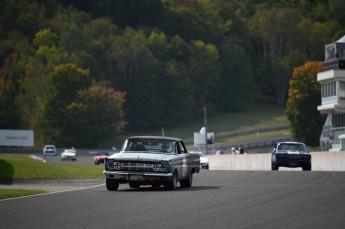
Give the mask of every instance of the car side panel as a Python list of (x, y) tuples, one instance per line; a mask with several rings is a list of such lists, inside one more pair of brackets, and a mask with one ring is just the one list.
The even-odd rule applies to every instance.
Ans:
[(170, 167), (171, 167), (170, 172), (173, 173), (174, 169), (176, 169), (178, 174), (178, 180), (183, 180), (193, 172), (199, 172), (200, 168), (200, 159), (199, 155), (187, 153), (180, 153), (182, 154), (178, 154), (171, 160)]

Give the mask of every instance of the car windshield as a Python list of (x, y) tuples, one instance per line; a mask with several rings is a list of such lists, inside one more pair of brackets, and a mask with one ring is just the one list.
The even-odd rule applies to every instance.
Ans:
[(283, 143), (278, 146), (278, 150), (282, 150), (295, 151), (307, 151), (305, 146), (304, 144), (294, 143)]
[(131, 152), (137, 152), (139, 151), (145, 153), (164, 153), (171, 154), (171, 153), (175, 154), (176, 150), (176, 145), (175, 141), (164, 140), (148, 139), (130, 139), (125, 141), (123, 147), (122, 146), (122, 151)]

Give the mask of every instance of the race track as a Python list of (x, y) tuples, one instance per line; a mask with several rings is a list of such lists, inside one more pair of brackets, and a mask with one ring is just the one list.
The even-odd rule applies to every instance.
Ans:
[(1, 228), (149, 228), (282, 228), (345, 228), (345, 172), (319, 171), (304, 172), (300, 171), (248, 171), (202, 170), (200, 174), (194, 175), (193, 188), (178, 188), (173, 191), (166, 191), (162, 188), (154, 189), (146, 186), (140, 189), (131, 189), (125, 184), (121, 185), (118, 192), (110, 192), (106, 190), (104, 185), (79, 190), (41, 195), (0, 201), (0, 218)]

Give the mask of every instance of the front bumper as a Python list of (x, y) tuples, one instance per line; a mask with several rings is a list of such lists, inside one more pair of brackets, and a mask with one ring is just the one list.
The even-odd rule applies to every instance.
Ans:
[(171, 180), (173, 175), (171, 174), (173, 173), (146, 173), (118, 171), (108, 171), (104, 170), (103, 172), (106, 178), (118, 180), (120, 182), (124, 183), (133, 182), (137, 183), (146, 184), (163, 183)]
[(76, 156), (61, 156), (62, 160), (76, 160)]
[(311, 160), (309, 159), (295, 159), (279, 158), (281, 159), (276, 159), (276, 164), (280, 166), (287, 167), (302, 167), (311, 165)]

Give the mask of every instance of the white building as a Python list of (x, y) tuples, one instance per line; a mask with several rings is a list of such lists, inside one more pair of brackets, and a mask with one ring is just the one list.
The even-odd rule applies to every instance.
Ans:
[(321, 112), (328, 115), (323, 128), (320, 138), (320, 144), (321, 150), (327, 150), (336, 151), (345, 150), (345, 36), (334, 43), (325, 46), (325, 52), (324, 71), (317, 74), (317, 79), (321, 84), (321, 105), (316, 108)]

